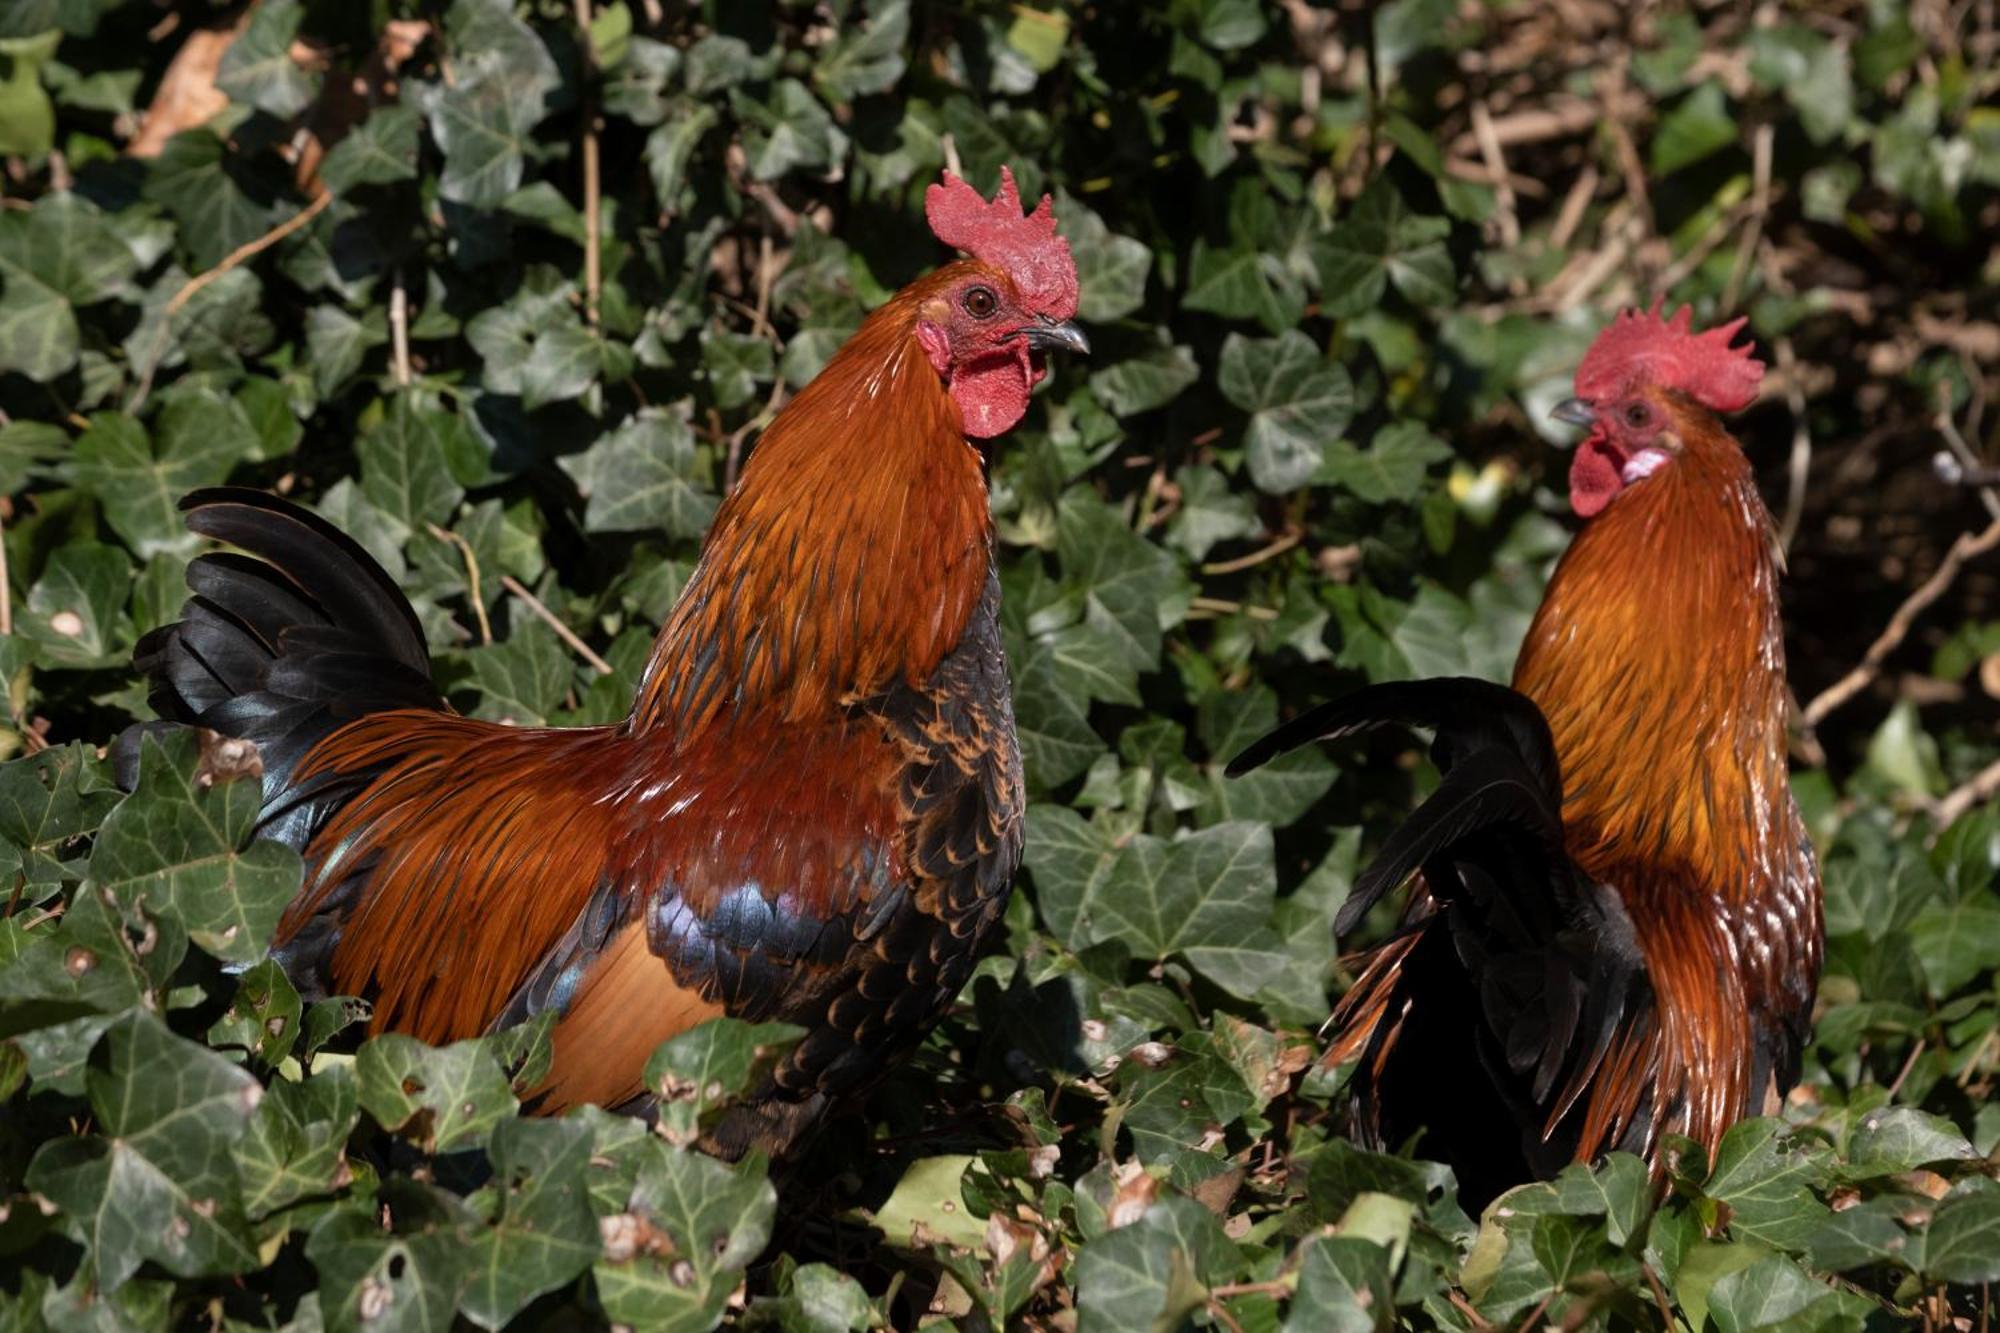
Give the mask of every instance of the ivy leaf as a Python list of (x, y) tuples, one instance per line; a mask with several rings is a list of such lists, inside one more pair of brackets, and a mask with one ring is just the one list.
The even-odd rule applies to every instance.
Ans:
[(1376, 504), (1409, 503), (1420, 495), (1428, 466), (1451, 456), (1451, 448), (1415, 421), (1394, 422), (1378, 431), (1369, 448), (1363, 451), (1340, 439), (1327, 450), (1318, 480), (1345, 488), (1363, 500)]
[(465, 493), (447, 464), (448, 451), (464, 448), (461, 422), (441, 409), (424, 403), (412, 392), (405, 391), (390, 399), (377, 423), (363, 435), (356, 449), (361, 467), (361, 494), (378, 509), (401, 524), (406, 532), (421, 531), (427, 523), (446, 521)]
[(1650, 163), (1652, 175), (1663, 177), (1701, 160), (1738, 141), (1739, 131), (1737, 121), (1728, 110), (1723, 90), (1719, 83), (1710, 81), (1702, 84), (1664, 115), (1651, 146)]
[(455, 64), (451, 82), (432, 86), (425, 106), (432, 132), (446, 157), (438, 188), (445, 199), (474, 208), (494, 208), (521, 185), (530, 148), (529, 136), (543, 117), (547, 95), (561, 83), (555, 63), (532, 28), (515, 16), (507, 0), (455, 0), (445, 21)]
[(1198, 240), (1194, 252), (1184, 302), (1189, 308), (1213, 313), (1227, 318), (1259, 320), (1273, 334), (1291, 329), (1300, 321), (1304, 306), (1304, 290), (1279, 257), (1250, 246), (1220, 251)]
[(1975, 1159), (1978, 1155), (1962, 1133), (1948, 1120), (1913, 1107), (1897, 1106), (1870, 1113), (1852, 1135), (1840, 1174), (1846, 1179), (1859, 1180), (1901, 1173), (1931, 1164)]
[(1402, 296), (1420, 306), (1448, 305), (1456, 295), (1456, 275), (1443, 239), (1450, 229), (1446, 219), (1411, 214), (1393, 185), (1381, 178), (1365, 190), (1334, 230), (1314, 247), (1313, 258), (1320, 275), (1323, 307), (1328, 314), (1342, 319), (1360, 315), (1379, 305), (1392, 278)]
[(1343, 366), (1325, 360), (1309, 338), (1292, 329), (1275, 338), (1254, 340), (1232, 333), (1223, 342), (1218, 382), (1226, 398), (1251, 416), (1246, 438), (1248, 471), (1256, 485), (1267, 493), (1282, 494), (1301, 487), (1321, 468), (1323, 442), (1337, 439), (1350, 422), (1354, 407), (1353, 385)]
[(240, 404), (206, 389), (178, 395), (161, 416), (158, 437), (151, 439), (141, 422), (118, 412), (96, 412), (75, 448), (73, 468), (76, 481), (103, 500), (111, 525), (140, 556), (192, 549), (197, 540), (183, 524), (178, 501), (191, 490), (224, 482), (235, 465), (257, 449), (258, 441)]
[(743, 127), (745, 148), (754, 178), (767, 182), (799, 168), (825, 168), (845, 151), (846, 137), (835, 125), (832, 116), (804, 84), (789, 78), (777, 81), (767, 102), (758, 100), (733, 88), (729, 100)]
[(1740, 1122), (1728, 1131), (1716, 1151), (1714, 1166), (1702, 1191), (1710, 1198), (1729, 1205), (1731, 1230), (1781, 1248), (1802, 1245), (1824, 1221), (1829, 1212), (1813, 1195), (1809, 1186), (1824, 1184), (1828, 1169), (1826, 1149), (1790, 1137), (1782, 1121), (1764, 1118)]
[(586, 501), (584, 528), (594, 532), (659, 531), (676, 538), (692, 538), (704, 533), (718, 503), (707, 463), (697, 452), (693, 432), (682, 414), (648, 407), (630, 417), (584, 453), (560, 460), (562, 468), (572, 476)]
[(751, 1024), (732, 1018), (713, 1018), (661, 1044), (646, 1063), (645, 1086), (660, 1099), (659, 1132), (677, 1146), (691, 1146), (728, 1106), (753, 1089), (804, 1033), (804, 1029), (782, 1023)]
[(574, 671), (565, 650), (549, 629), (535, 621), (517, 627), (507, 640), (472, 649), (463, 656), (471, 669), (470, 683), (480, 692), (480, 701), (473, 711), (475, 716), (522, 726), (547, 726), (573, 681)]
[(320, 1300), (327, 1309), (327, 1322), (335, 1328), (368, 1329), (373, 1333), (428, 1333), (449, 1328), (463, 1283), (468, 1252), (464, 1226), (428, 1226), (407, 1234), (390, 1233), (379, 1226), (371, 1209), (348, 1206), (328, 1211), (314, 1226), (304, 1249), (318, 1275)]
[(2000, 1189), (1992, 1181), (1972, 1178), (1955, 1187), (1937, 1208), (1925, 1237), (1922, 1268), (1929, 1276), (1942, 1281), (1970, 1285), (2000, 1280)]
[(655, 1138), (650, 1140), (626, 1207), (600, 1222), (608, 1240), (592, 1274), (605, 1312), (614, 1321), (642, 1328), (703, 1329), (715, 1326), (746, 1267), (767, 1245), (777, 1200), (756, 1156), (734, 1168), (702, 1154), (674, 1150)]
[(223, 54), (215, 75), (216, 86), (237, 102), (254, 107), (286, 120), (307, 108), (317, 91), (318, 78), (306, 72), (290, 55), (303, 14), (298, 0), (267, 0), (250, 13), (249, 22)]
[(1156, 347), (1091, 374), (1089, 380), (1090, 388), (1114, 414), (1123, 417), (1157, 409), (1171, 402), (1200, 377), (1200, 371), (1190, 348), (1184, 345)]
[(436, 1049), (398, 1032), (376, 1037), (362, 1047), (355, 1060), (361, 1106), (385, 1128), (421, 1143), (430, 1152), (446, 1152), (483, 1144), (495, 1125), (514, 1114), (518, 1105), (508, 1079), (493, 1055), (488, 1039), (469, 1039)]
[(136, 257), (94, 206), (72, 193), (45, 194), (31, 209), (0, 214), (0, 369), (15, 370), (37, 381), (53, 380), (76, 365), (80, 342), (76, 310), (120, 294), (137, 267)]
[(108, 1292), (120, 1286), (148, 1259), (180, 1276), (221, 1275), (255, 1267), (256, 1255), (245, 1238), (230, 1146), (256, 1109), (263, 1090), (251, 1076), (215, 1054), (174, 1035), (152, 1014), (136, 1010), (114, 1021), (105, 1031), (105, 1064), (88, 1073), (89, 1101), (104, 1137), (58, 1138), (46, 1143), (28, 1168), (28, 1184), (58, 1205), (64, 1230), (87, 1249), (98, 1287)]
[(376, 107), (328, 152), (320, 167), (321, 181), (337, 195), (344, 195), (357, 186), (391, 184), (417, 177), (418, 137), (421, 115), (417, 108), (402, 103)]
[(851, 19), (814, 64), (814, 82), (831, 101), (839, 103), (889, 89), (902, 77), (906, 63), (904, 54), (909, 38), (909, 0), (872, 0), (865, 23), (855, 24)]
[(194, 779), (196, 742), (189, 732), (161, 740), (149, 734), (142, 740), (138, 787), (104, 821), (90, 863), (90, 881), (128, 901), (148, 900), (183, 923), (190, 937), (206, 951), (226, 961), (250, 962), (263, 957), (284, 908), (298, 890), (302, 872), (299, 854), (284, 844), (252, 838), (263, 800), (262, 783), (252, 780), (225, 781), (203, 789)]
[(1100, 632), (1107, 647), (1135, 670), (1152, 670), (1158, 663), (1164, 626), (1178, 622), (1186, 607), (1185, 579), (1168, 553), (1132, 532), (1109, 506), (1084, 493), (1073, 491), (1064, 494), (1058, 513), (1057, 548), (1065, 585), (1082, 595), (1086, 624)]
[(175, 134), (151, 165), (145, 188), (147, 196), (168, 208), (180, 225), (177, 233), (195, 271), (212, 268), (230, 253), (263, 235), (277, 219), (273, 182), (232, 154), (223, 140), (207, 129), (194, 129)]
[(111, 665), (130, 641), (131, 629), (125, 608), (133, 577), (132, 565), (120, 550), (91, 542), (76, 542), (55, 550), (41, 579), (30, 589), (26, 615), (16, 629), (37, 644), (37, 659), (48, 666), (90, 668)]
[(1060, 234), (1068, 241), (1077, 271), (1079, 284), (1078, 317), (1088, 324), (1110, 324), (1135, 312), (1144, 302), (1147, 279), (1153, 264), (1153, 254), (1142, 241), (1112, 232), (1100, 215), (1066, 193), (1055, 202)]
[(232, 1145), (246, 1215), (253, 1220), (270, 1216), (300, 1201), (334, 1194), (344, 1185), (349, 1174), (344, 1148), (360, 1117), (358, 1089), (352, 1066), (335, 1064), (302, 1081), (283, 1079), (272, 1082), (244, 1134)]
[(1087, 1243), (1077, 1256), (1075, 1273), (1079, 1333), (1146, 1328), (1173, 1328), (1206, 1303), (1206, 1287), (1226, 1279), (1230, 1245), (1214, 1215), (1190, 1197), (1170, 1196), (1156, 1201), (1139, 1220)]
[(539, 1295), (562, 1287), (581, 1275), (600, 1254), (599, 1232), (583, 1183), (592, 1152), (593, 1133), (587, 1124), (573, 1120), (504, 1120), (495, 1128), (488, 1151), (495, 1181), (468, 1200), (473, 1209), (489, 1214), (490, 1227), (475, 1235), (466, 1258), (469, 1280), (460, 1304), (465, 1315), (481, 1328), (498, 1329)]
[(71, 841), (98, 828), (106, 814), (120, 799), (97, 775), (94, 754), (78, 742), (52, 748), (19, 762), (0, 765), (0, 838), (20, 855), (14, 868), (24, 885), (57, 884), (64, 878), (60, 854)]
[(1371, 1333), (1385, 1326), (1395, 1307), (1389, 1250), (1371, 1241), (1348, 1236), (1321, 1236), (1310, 1239), (1300, 1250), (1299, 1285), (1284, 1326), (1284, 1333)]

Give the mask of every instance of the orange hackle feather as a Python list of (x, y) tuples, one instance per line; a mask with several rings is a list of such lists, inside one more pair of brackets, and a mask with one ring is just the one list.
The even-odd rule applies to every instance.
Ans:
[[(1679, 388), (1619, 380), (1615, 391), (1640, 393), (1664, 415), (1675, 461), (1626, 491), (1583, 528), (1560, 560), (1517, 659), (1513, 682), (1546, 716), (1560, 767), (1566, 853), (1591, 880), (1614, 887), (1634, 928), (1653, 1002), (1626, 1017), (1598, 1057), (1579, 1065), (1551, 1099), (1538, 1135), (1549, 1142), (1566, 1119), (1580, 1113), (1573, 1157), (1587, 1162), (1617, 1147), (1654, 1154), (1664, 1133), (1687, 1135), (1712, 1150), (1731, 1123), (1768, 1110), (1774, 1076), (1758, 1044), (1773, 1032), (1796, 1031), (1811, 1005), (1823, 947), (1817, 868), (1788, 784), (1783, 647), (1776, 588), (1781, 561), (1771, 520), (1745, 456), (1706, 403)], [(1397, 937), (1356, 959), (1360, 972), (1330, 1018), (1329, 1066), (1358, 1059), (1377, 1081), (1387, 1072), (1418, 997), (1404, 971), (1443, 909), (1419, 876)], [(1713, 375), (1728, 337), (1693, 340), (1684, 319), (1657, 324), (1683, 342), (1668, 368)], [(1742, 406), (1740, 385), (1719, 387), (1715, 399)]]
[(763, 884), (782, 904), (820, 918), (852, 908), (863, 859), (895, 839), (904, 748), (850, 706), (898, 683), (921, 685), (961, 639), (986, 586), (991, 522), (981, 458), (966, 440), (958, 409), (912, 332), (944, 289), (974, 273), (1004, 287), (1005, 272), (963, 259), (908, 287), (875, 312), (767, 430), (711, 527), (698, 565), (657, 639), (630, 717), (618, 726), (537, 731), (412, 709), (374, 713), (337, 731), (311, 753), (297, 780), (364, 782), (307, 848), (307, 882), (281, 926), (281, 942), (345, 895), (353, 899), (330, 960), (333, 987), (376, 997), (375, 1024), (437, 1042), (483, 1033), (609, 885), (618, 934), (580, 966), (573, 997), (558, 1025), (544, 1105), (615, 1104), (638, 1093), (645, 1058), (655, 1043), (728, 1008), (729, 994), (699, 996), (645, 949), (641, 899), (658, 890), (707, 913), (731, 887)]
[(1809, 979), (1817, 974), (1820, 933), (1809, 846), (1788, 785), (1783, 646), (1776, 587), (1780, 561), (1773, 528), (1745, 455), (1711, 412), (1676, 390), (1652, 391), (1683, 451), (1675, 461), (1585, 526), (1559, 564), (1517, 659), (1513, 684), (1541, 708), (1553, 732), (1564, 784), (1569, 855), (1594, 879), (1619, 886), (1656, 991), (1656, 1031), (1625, 1034), (1627, 1046), (1590, 1090), (1581, 1157), (1589, 1158), (1625, 1131), (1647, 1079), (1688, 1094), (1683, 1110), (1653, 1131), (1685, 1134), (1712, 1147), (1730, 1123), (1760, 1109), (1763, 1090), (1752, 1087), (1754, 1017), (1810, 1003)]

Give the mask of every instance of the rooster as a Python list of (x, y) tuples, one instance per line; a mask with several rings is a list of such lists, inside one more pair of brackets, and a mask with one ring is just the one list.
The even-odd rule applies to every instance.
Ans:
[(1570, 468), (1570, 501), (1586, 525), (1560, 560), (1516, 662), (1512, 689), (1468, 678), (1380, 684), (1311, 710), (1251, 746), (1230, 765), (1238, 773), (1314, 738), (1340, 738), (1389, 724), (1430, 729), (1441, 782), (1361, 875), (1335, 921), (1344, 936), (1387, 891), (1415, 879), (1398, 931), (1359, 961), (1359, 979), (1334, 1008), (1328, 1063), (1357, 1062), (1350, 1085), (1358, 1130), (1378, 1147), (1408, 1143), (1453, 1165), (1468, 1203), (1617, 1149), (1658, 1161), (1664, 1135), (1686, 1135), (1712, 1151), (1732, 1122), (1771, 1108), (1797, 1079), (1823, 952), (1821, 887), (1813, 850), (1788, 785), (1783, 648), (1776, 593), (1781, 554), (1747, 460), (1718, 417), (1755, 401), (1764, 366), (1732, 343), (1743, 322), (1696, 334), (1688, 310), (1663, 319), (1659, 308), (1622, 313), (1590, 347), (1556, 418), (1588, 429)]
[(958, 991), (1004, 905), (1023, 845), (1023, 779), (1003, 650), (983, 456), (973, 442), (999, 436), (1021, 419), (1052, 350), (1089, 350), (1075, 323), (1078, 275), (1047, 198), (1025, 216), (1010, 171), (991, 204), (949, 172), (925, 197), (934, 235), (970, 255), (913, 282), (880, 307), (768, 427), (715, 519), (696, 568), (656, 640), (628, 717), (616, 726), (521, 729), (456, 715), (433, 684), (424, 636), (405, 597), (355, 542), (305, 509), (253, 491), (209, 489), (183, 501), (191, 529), (239, 548), (193, 561), (185, 618), (148, 636), (136, 654), (162, 717), (255, 742), (263, 765), (261, 833), (301, 849), (305, 883), (281, 922), (275, 953), (308, 990), (372, 998), (374, 1026), (439, 1044), (556, 1011), (552, 1064), (536, 1106), (643, 1107), (643, 1068), (656, 1045), (716, 1015), (795, 1023), (806, 1030), (755, 1096), (712, 1131), (713, 1150), (791, 1152), (834, 1105), (864, 1089), (923, 1037)]

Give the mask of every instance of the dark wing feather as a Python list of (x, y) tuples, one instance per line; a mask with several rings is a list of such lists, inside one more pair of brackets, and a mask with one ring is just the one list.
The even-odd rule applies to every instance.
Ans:
[[(1309, 711), (1250, 746), (1229, 765), (1238, 774), (1311, 739), (1348, 737), (1390, 724), (1429, 729), (1442, 780), (1430, 797), (1398, 827), (1359, 878), (1335, 920), (1344, 935), (1391, 889), (1422, 876), (1404, 926), (1336, 1009), (1336, 1051), (1362, 1057), (1354, 1085), (1362, 1121), (1390, 1144), (1440, 1124), (1460, 1127), (1429, 1150), (1452, 1155), (1455, 1141), (1476, 1160), (1454, 1161), (1474, 1194), (1532, 1175), (1551, 1174), (1580, 1151), (1589, 1156), (1618, 1144), (1583, 1144), (1578, 1105), (1611, 1052), (1637, 1028), (1651, 1022), (1652, 989), (1620, 896), (1581, 872), (1565, 853), (1560, 772), (1546, 720), (1526, 696), (1488, 681), (1443, 679), (1372, 686)], [(1494, 1136), (1478, 1127), (1499, 1116), (1518, 1126), (1517, 1165), (1493, 1162)], [(1473, 1067), (1485, 1072), (1484, 1090), (1466, 1076)]]

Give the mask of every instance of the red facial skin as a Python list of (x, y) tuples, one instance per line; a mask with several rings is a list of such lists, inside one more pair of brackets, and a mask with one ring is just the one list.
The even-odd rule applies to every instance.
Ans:
[(1671, 461), (1676, 446), (1665, 430), (1669, 417), (1663, 406), (1641, 389), (1601, 404), (1593, 404), (1595, 414), (1590, 433), (1576, 449), (1570, 472), (1571, 502), (1577, 516), (1587, 519), (1597, 515), (1622, 489), (1643, 479)]
[(925, 304), (916, 326), (916, 335), (934, 369), (943, 378), (962, 415), (965, 433), (972, 438), (990, 438), (1006, 432), (1024, 416), (1032, 389), (1046, 374), (1044, 355), (1031, 349), (1021, 330), (1039, 322), (1038, 312), (1027, 309), (1010, 280), (977, 261), (962, 261), (952, 268), (964, 270)]

